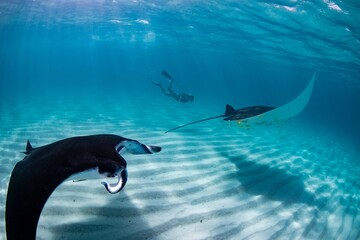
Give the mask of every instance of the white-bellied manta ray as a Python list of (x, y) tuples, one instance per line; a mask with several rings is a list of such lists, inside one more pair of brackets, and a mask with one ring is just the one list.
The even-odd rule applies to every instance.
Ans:
[(90, 170), (96, 170), (98, 174), (104, 177), (118, 177), (117, 183), (111, 184), (104, 182), (102, 183), (109, 193), (116, 193), (122, 190), (127, 181), (126, 160), (120, 155), (124, 152), (128, 152), (132, 154), (147, 154), (156, 153), (161, 151), (161, 147), (145, 145), (135, 140), (125, 138), (115, 135), (103, 134), (101, 135), (83, 136), (64, 139), (38, 148), (33, 148), (28, 140), (24, 159), (16, 164), (12, 172), (8, 188), (5, 213), (6, 223), (6, 232), (8, 240), (30, 239), (32, 240), (36, 238), (36, 231), (39, 218), (42, 210), (47, 200), (54, 190), (64, 181), (73, 175)]
[(246, 122), (246, 124), (257, 124), (268, 123), (268, 122), (285, 120), (295, 116), (302, 112), (308, 103), (312, 92), (316, 75), (315, 73), (305, 89), (294, 99), (290, 102), (284, 105), (279, 107), (261, 106), (252, 106), (243, 108), (236, 110), (229, 104), (226, 105), (225, 113), (222, 115), (207, 118), (199, 120), (176, 127), (166, 131), (166, 133), (182, 128), (189, 125), (218, 118), (222, 118), (226, 121), (236, 121), (239, 123)]

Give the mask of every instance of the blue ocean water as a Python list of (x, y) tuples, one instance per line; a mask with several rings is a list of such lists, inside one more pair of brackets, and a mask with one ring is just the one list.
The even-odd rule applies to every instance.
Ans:
[(252, 2), (216, 1), (209, 3), (197, 1), (9, 1), (1, 1), (1, 56), (1, 104), (5, 105), (10, 101), (37, 97), (47, 99), (52, 97), (54, 92), (86, 95), (90, 92), (100, 95), (128, 93), (132, 96), (154, 93), (155, 89), (150, 87), (149, 77), (161, 81), (160, 71), (164, 69), (170, 72), (176, 80), (175, 85), (178, 91), (192, 92), (198, 100), (233, 104), (240, 107), (255, 104), (279, 105), (291, 98), (304, 86), (314, 72), (319, 73), (312, 101), (305, 113), (311, 121), (320, 125), (330, 125), (331, 130), (347, 135), (352, 141), (359, 142), (359, 45), (359, 15), (357, 3), (349, 1), (317, 1), (313, 3), (297, 1), (260, 1)]
[[(294, 184), (289, 187), (307, 189), (309, 183), (316, 185), (316, 177), (325, 181), (327, 175), (336, 180), (336, 184), (321, 185), (310, 195), (304, 190), (294, 193), (302, 196), (296, 204), (308, 203), (309, 212), (292, 211), (292, 221), (302, 217), (312, 219), (287, 228), (279, 221), (269, 238), (290, 239), (287, 237), (360, 239), (359, 173), (353, 169), (359, 169), (360, 128), (360, 4), (348, 0), (280, 1), (183, 1), (61, 0), (1, 0), (0, 5), (0, 128), (1, 151), (0, 162), (2, 203), (5, 203), (6, 189), (12, 167), (21, 159), (26, 140), (30, 138), (38, 145), (79, 134), (110, 133), (148, 139), (169, 148), (167, 157), (159, 158), (163, 171), (169, 158), (179, 159), (174, 163), (168, 163), (171, 167), (181, 163), (182, 156), (205, 159), (209, 133), (214, 144), (220, 142), (222, 147), (215, 148), (221, 155), (209, 154), (215, 161), (224, 164), (224, 170), (236, 175), (236, 179), (244, 186), (259, 184), (263, 176), (251, 183), (251, 170), (241, 170), (249, 166), (276, 176), (285, 176), (296, 182), (302, 181), (291, 177), (304, 174), (304, 184)], [(164, 131), (181, 124), (224, 113), (227, 102), (237, 108), (256, 105), (280, 106), (290, 101), (303, 90), (315, 72), (317, 76), (311, 100), (304, 111), (279, 133), (272, 128), (262, 128), (250, 133), (234, 126), (229, 130), (227, 125), (218, 122), (195, 125), (175, 135), (181, 145), (171, 143), (172, 135), (164, 135)], [(230, 231), (217, 221), (207, 226), (208, 232), (200, 231), (195, 239), (264, 238), (257, 230), (247, 235), (241, 229), (262, 218), (258, 215), (244, 225), (229, 224)], [(174, 78), (174, 91), (192, 93), (195, 97), (195, 102), (182, 104), (164, 95), (150, 80), (166, 85), (169, 81), (160, 74), (164, 69)], [(262, 206), (280, 201), (287, 205), (285, 197), (277, 197), (285, 192), (267, 194), (266, 187), (251, 187), (250, 194), (271, 199)], [(331, 212), (344, 218), (340, 227), (330, 231), (335, 216), (325, 213), (339, 201), (344, 209)], [(142, 232), (154, 239), (166, 239), (165, 230), (158, 226), (159, 234), (141, 229), (128, 235), (140, 238)], [(207, 204), (212, 195), (193, 189), (196, 193), (204, 196), (191, 201), (197, 206), (202, 200)], [(186, 141), (195, 141), (189, 153), (184, 150), (180, 154), (173, 150), (187, 148)], [(181, 230), (176, 231), (175, 223), (166, 229), (180, 239)], [(340, 195), (326, 198), (334, 192), (333, 187), (343, 187)], [(55, 233), (73, 229), (67, 225), (64, 229), (53, 227), (51, 231)], [(266, 216), (275, 216), (280, 207), (274, 207)], [(55, 214), (49, 210), (45, 216), (47, 220)], [(238, 155), (232, 150), (240, 148), (245, 151)], [(234, 165), (235, 170), (224, 163), (223, 159)], [(269, 188), (274, 189), (279, 186), (276, 180)], [(270, 159), (279, 152), (279, 161)], [(234, 211), (240, 213), (245, 209), (234, 207)], [(253, 166), (253, 159), (260, 161), (260, 165)], [(325, 194), (315, 201), (316, 193)], [(182, 191), (188, 197), (192, 189)], [(185, 226), (192, 224), (184, 217)], [(254, 157), (245, 159), (247, 153)], [(211, 220), (214, 213), (206, 215)], [(69, 233), (65, 239), (73, 239)], [(207, 169), (207, 173), (216, 174)]]

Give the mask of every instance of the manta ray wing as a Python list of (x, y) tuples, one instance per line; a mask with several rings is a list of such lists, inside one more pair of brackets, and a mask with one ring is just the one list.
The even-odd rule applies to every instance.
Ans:
[(291, 118), (299, 114), (304, 110), (308, 103), (312, 94), (312, 92), (316, 76), (315, 72), (312, 78), (304, 90), (294, 99), (288, 103), (258, 116), (251, 117), (243, 120), (242, 122), (246, 122), (246, 124), (250, 125), (264, 123), (264, 122), (269, 123), (283, 121)]

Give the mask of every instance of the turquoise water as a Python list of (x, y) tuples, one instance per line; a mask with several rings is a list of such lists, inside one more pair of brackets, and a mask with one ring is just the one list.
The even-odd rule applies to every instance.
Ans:
[(158, 1), (1, 1), (1, 33), (0, 59), (1, 63), (1, 106), (22, 99), (36, 98), (47, 99), (55, 97), (53, 92), (72, 95), (84, 94), (109, 95), (109, 92), (134, 96), (155, 94), (148, 78), (164, 81), (160, 73), (165, 68), (175, 79), (175, 89), (180, 92), (192, 92), (198, 101), (216, 102), (223, 105), (230, 103), (238, 107), (260, 104), (278, 106), (290, 99), (302, 89), (315, 71), (319, 74), (312, 102), (305, 113), (313, 124), (328, 125), (331, 129), (359, 143), (359, 57), (359, 6), (349, 1), (334, 2), (330, 1), (302, 2), (295, 1), (233, 2), (222, 1), (207, 3), (200, 1)]
[[(30, 139), (35, 147), (68, 137), (101, 133), (113, 133), (163, 147), (163, 151), (156, 156), (128, 158), (129, 182), (121, 193), (109, 196), (100, 183), (65, 183), (56, 190), (45, 207), (38, 228), (38, 239), (97, 239), (104, 236), (122, 239), (181, 239), (185, 237), (196, 239), (360, 239), (359, 167), (360, 131), (360, 5), (352, 1), (319, 0), (310, 2), (298, 1), (114, 1), (97, 0), (27, 1), (1, 0), (0, 5), (0, 169), (1, 188), (0, 227), (4, 229), (4, 216), (7, 185), (12, 168), (23, 156), (26, 140)], [(228, 102), (236, 108), (255, 105), (280, 106), (289, 102), (304, 89), (315, 71), (317, 76), (310, 102), (302, 113), (286, 124), (247, 129), (217, 120), (201, 123), (164, 135), (166, 130), (191, 121), (222, 114)], [(151, 83), (151, 79), (166, 85), (168, 81), (160, 74), (164, 69), (174, 77), (174, 91), (192, 93), (195, 97), (195, 102), (182, 104), (166, 96)], [(0, 230), (0, 239), (5, 239), (4, 231)]]

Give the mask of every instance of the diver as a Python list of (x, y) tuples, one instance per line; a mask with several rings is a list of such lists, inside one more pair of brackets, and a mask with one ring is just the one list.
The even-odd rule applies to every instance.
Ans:
[(169, 79), (169, 84), (166, 90), (161, 83), (153, 82), (155, 81), (151, 80), (152, 83), (157, 86), (160, 87), (164, 94), (167, 96), (174, 98), (175, 100), (183, 103), (190, 102), (194, 101), (194, 96), (190, 94), (183, 93), (177, 94), (172, 88), (173, 83), (174, 79), (165, 71), (164, 70), (160, 73), (164, 76)]

